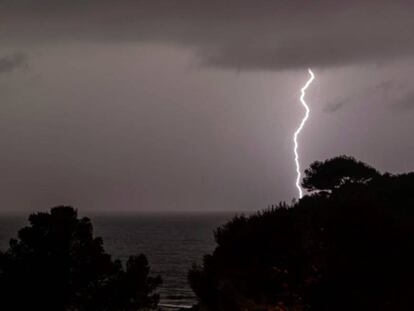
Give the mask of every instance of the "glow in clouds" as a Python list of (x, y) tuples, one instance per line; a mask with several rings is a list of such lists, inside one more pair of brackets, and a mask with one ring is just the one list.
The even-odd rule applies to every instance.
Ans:
[(310, 78), (303, 87), (302, 86), (300, 100), (306, 111), (305, 115), (296, 131), (295, 132), (293, 138), (294, 146), (294, 150), (296, 169), (297, 176), (296, 181), (296, 186), (298, 190), (299, 194), (299, 198), (303, 198), (303, 191), (300, 184), (301, 180), (301, 170), (299, 161), (298, 148), (298, 142), (297, 140), (298, 136), (302, 130), (309, 116), (310, 110), (304, 99), (306, 90), (312, 82), (313, 81), (315, 77), (311, 69), (308, 69), (309, 75), (310, 73)]

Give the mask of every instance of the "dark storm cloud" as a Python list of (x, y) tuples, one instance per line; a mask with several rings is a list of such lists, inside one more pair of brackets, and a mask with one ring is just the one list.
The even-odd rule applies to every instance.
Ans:
[(225, 68), (272, 70), (299, 68), (307, 66), (326, 67), (369, 62), (381, 62), (396, 58), (411, 57), (414, 52), (414, 41), (412, 33), (414, 26), (414, 1), (401, 0), (387, 1), (383, 0), (369, 1), (364, 0), (336, 1), (319, 0), (315, 1), (291, 0), (287, 1), (245, 0), (218, 1), (214, 0), (185, 0), (111, 1), (28, 0), (24, 1), (6, 1), (0, 4), (0, 36), (3, 43), (14, 41), (37, 43), (61, 40), (65, 41), (92, 40), (102, 42), (139, 42), (146, 41), (176, 44), (195, 48), (202, 63)]
[(323, 109), (324, 112), (331, 113), (337, 112), (339, 110), (343, 108), (343, 106), (347, 104), (352, 101), (352, 98), (350, 97), (346, 97), (348, 98), (341, 99), (334, 102), (331, 102), (326, 105)]
[(404, 110), (409, 110), (414, 109), (414, 91), (412, 91), (403, 96), (403, 98), (396, 104), (397, 108)]
[(13, 54), (5, 56), (0, 56), (0, 74), (7, 73), (11, 72), (20, 67), (22, 67), (26, 65), (27, 64), (26, 60), (26, 56), (22, 54), (16, 53), (17, 54)]
[[(337, 96), (334, 100), (329, 102), (323, 107), (323, 111), (327, 113), (333, 113), (338, 111), (350, 104), (359, 102), (363, 102), (372, 98), (378, 95), (384, 102), (394, 101), (395, 97), (402, 95), (399, 94), (405, 94), (402, 100), (397, 100), (398, 104), (390, 106), (393, 108), (401, 109), (403, 107), (407, 108), (411, 106), (412, 99), (414, 99), (414, 93), (412, 94), (409, 92), (410, 88), (397, 81), (386, 80), (378, 83), (372, 86), (367, 86), (362, 89), (347, 96), (341, 97)], [(412, 105), (414, 106), (414, 102)]]

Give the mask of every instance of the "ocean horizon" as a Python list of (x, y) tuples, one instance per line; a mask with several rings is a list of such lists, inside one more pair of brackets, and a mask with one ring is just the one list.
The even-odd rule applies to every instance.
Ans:
[[(160, 297), (160, 304), (170, 310), (192, 306), (197, 301), (187, 281), (187, 273), (193, 263), (201, 263), (203, 256), (213, 251), (215, 246), (214, 237), (214, 230), (225, 223), (236, 215), (245, 214), (241, 212), (215, 212), (211, 211), (201, 212), (180, 211), (168, 212), (128, 212), (79, 212), (81, 217), (89, 217), (93, 223), (94, 235), (102, 237), (105, 250), (115, 258), (125, 262), (129, 256), (143, 253), (147, 256), (153, 275), (161, 275), (163, 283), (158, 290)], [(10, 239), (16, 237), (19, 229), (27, 225), (30, 212), (0, 213), (0, 250), (6, 250)]]

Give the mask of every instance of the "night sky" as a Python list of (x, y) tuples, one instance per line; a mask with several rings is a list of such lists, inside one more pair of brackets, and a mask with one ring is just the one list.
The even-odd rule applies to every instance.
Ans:
[(300, 87), (308, 80), (307, 67), (312, 68), (317, 78), (306, 93), (311, 115), (300, 137), (300, 151), (303, 168), (315, 161), (342, 154), (352, 155), (382, 170), (398, 173), (414, 169), (414, 1), (354, 0), (343, 1), (185, 0), (108, 1), (104, 0), (0, 0), (0, 211), (24, 211), (44, 209), (61, 204), (71, 204), (81, 210), (127, 211), (190, 210), (257, 210), (282, 200), (288, 201), (297, 196), (291, 136), (305, 113), (299, 102)]

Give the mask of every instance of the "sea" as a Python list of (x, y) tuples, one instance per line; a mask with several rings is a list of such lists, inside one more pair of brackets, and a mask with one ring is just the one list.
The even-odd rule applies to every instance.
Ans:
[[(147, 256), (153, 275), (161, 275), (163, 282), (162, 286), (158, 289), (160, 296), (160, 306), (162, 310), (175, 310), (189, 308), (196, 303), (196, 299), (187, 281), (187, 274), (193, 263), (201, 263), (204, 255), (212, 252), (215, 247), (214, 236), (213, 232), (216, 228), (230, 220), (236, 213), (224, 212), (185, 212), (163, 213), (95, 213), (83, 213), (79, 216), (88, 216), (92, 221), (94, 228), (94, 234), (103, 238), (105, 250), (115, 258), (125, 262), (130, 255), (143, 253)], [(10, 239), (16, 237), (18, 229), (28, 224), (27, 215), (19, 214), (0, 215), (0, 250), (6, 250)]]

